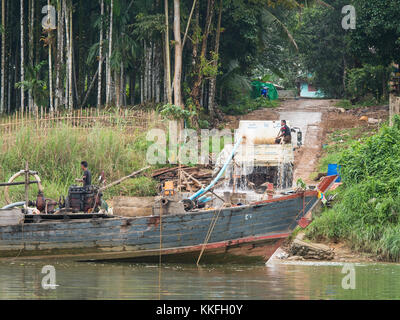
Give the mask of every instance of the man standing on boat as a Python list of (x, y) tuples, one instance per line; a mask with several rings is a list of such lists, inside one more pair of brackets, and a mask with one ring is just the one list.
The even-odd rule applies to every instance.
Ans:
[(281, 123), (281, 128), (278, 136), (276, 139), (276, 144), (281, 144), (281, 143), (285, 144), (289, 144), (292, 142), (291, 135), (291, 131), (287, 124), (286, 120), (282, 120)]
[(83, 171), (83, 175), (82, 179), (78, 179), (75, 181), (83, 183), (83, 187), (87, 187), (91, 186), (91, 173), (89, 169), (88, 168), (88, 164), (86, 161), (82, 161), (81, 163), (81, 167)]

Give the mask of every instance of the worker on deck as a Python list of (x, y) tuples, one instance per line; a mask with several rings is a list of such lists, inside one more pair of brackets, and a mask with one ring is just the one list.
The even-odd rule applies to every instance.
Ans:
[(83, 183), (83, 187), (87, 187), (91, 186), (91, 173), (89, 169), (88, 168), (88, 164), (86, 161), (82, 161), (81, 164), (81, 168), (83, 171), (83, 177), (80, 179), (78, 179), (75, 181)]
[(289, 144), (292, 142), (291, 137), (291, 131), (287, 124), (286, 120), (282, 120), (281, 123), (281, 128), (279, 134), (276, 139), (276, 144)]

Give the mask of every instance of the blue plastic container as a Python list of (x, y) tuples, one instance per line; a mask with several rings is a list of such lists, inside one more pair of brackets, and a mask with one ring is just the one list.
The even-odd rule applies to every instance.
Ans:
[(338, 182), (341, 182), (341, 175), (340, 173), (341, 169), (341, 165), (335, 164), (329, 164), (328, 167), (328, 172), (327, 174), (328, 176), (339, 175), (338, 179), (334, 182), (340, 183)]

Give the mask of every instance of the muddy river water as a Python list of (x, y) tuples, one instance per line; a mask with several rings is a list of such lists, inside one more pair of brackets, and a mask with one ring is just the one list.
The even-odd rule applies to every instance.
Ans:
[[(351, 273), (343, 273), (345, 265), (332, 263), (293, 263), (245, 266), (204, 266), (199, 268), (188, 265), (165, 265), (160, 269), (155, 265), (120, 263), (106, 263), (108, 264), (43, 261), (1, 261), (0, 266), (0, 299), (155, 299), (218, 299), (236, 299), (240, 300), (255, 299), (400, 299), (400, 265), (392, 264), (354, 264), (354, 288), (343, 288), (343, 282), (350, 284), (345, 278)], [(54, 278), (47, 277), (49, 269), (42, 270), (45, 265), (53, 266)], [(46, 289), (46, 284), (54, 284), (55, 286)]]

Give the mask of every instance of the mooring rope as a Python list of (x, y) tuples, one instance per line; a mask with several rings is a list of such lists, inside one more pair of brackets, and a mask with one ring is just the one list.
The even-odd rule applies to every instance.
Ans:
[[(295, 222), (296, 224), (298, 217), (299, 219), (299, 216), (303, 213), (304, 216), (305, 214), (305, 210), (308, 205), (314, 200), (312, 199), (307, 202), (307, 204), (305, 204), (305, 196), (303, 199), (303, 207), (300, 211), (296, 216), (294, 224)], [(292, 226), (291, 224), (290, 228)]]
[[(22, 247), (19, 251), (17, 255), (14, 259), (15, 259), (19, 258), (22, 252), (25, 248), (24, 232), (24, 228), (25, 216), (24, 219), (22, 222), (21, 229), (21, 233)], [(27, 206), (26, 209), (24, 210), (27, 210)]]
[(223, 209), (226, 205), (226, 203), (224, 203), (218, 211), (218, 212), (215, 213), (209, 227), (205, 240), (202, 246), (202, 249), (198, 258), (196, 265), (199, 266), (200, 261), (202, 257), (206, 247), (210, 239), (215, 227), (220, 214)]
[(162, 270), (162, 240), (163, 242), (162, 235), (162, 210), (160, 210), (160, 223), (159, 221), (160, 229), (160, 241), (159, 258), (159, 300), (161, 300), (161, 288)]

